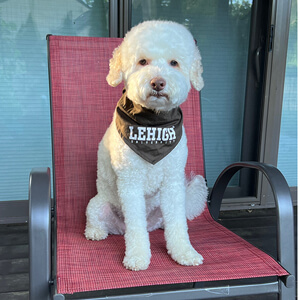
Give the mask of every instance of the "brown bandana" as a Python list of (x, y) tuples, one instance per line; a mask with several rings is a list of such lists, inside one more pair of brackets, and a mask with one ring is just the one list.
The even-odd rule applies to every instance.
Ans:
[(118, 132), (126, 144), (136, 153), (151, 164), (155, 164), (162, 159), (172, 151), (180, 141), (182, 134), (182, 128), (183, 118), (181, 109), (179, 107), (167, 112), (156, 112), (152, 110), (135, 103), (126, 97), (126, 92), (123, 90), (123, 95), (119, 101), (116, 108), (116, 124)]

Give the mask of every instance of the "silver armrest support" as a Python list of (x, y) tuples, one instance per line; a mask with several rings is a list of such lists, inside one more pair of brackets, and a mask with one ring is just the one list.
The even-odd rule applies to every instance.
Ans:
[(232, 176), (242, 168), (249, 168), (258, 170), (264, 174), (268, 181), (272, 189), (276, 205), (277, 221), (277, 242), (278, 248), (277, 259), (280, 263), (291, 275), (287, 278), (283, 279), (285, 283), (286, 287), (293, 287), (293, 284), (295, 272), (295, 262), (294, 227), (294, 216), (291, 196), (289, 187), (284, 177), (276, 167), (258, 162), (238, 162), (240, 163), (235, 163), (225, 168), (216, 181), (209, 198), (209, 204), (208, 204), (211, 215), (216, 221), (218, 218), (222, 200), (226, 188)]
[(50, 299), (50, 285), (49, 283), (51, 279), (51, 215), (50, 172), (50, 168), (37, 168), (32, 170), (30, 174), (29, 191), (29, 254), (30, 276), (30, 300), (37, 300), (35, 299), (43, 300)]

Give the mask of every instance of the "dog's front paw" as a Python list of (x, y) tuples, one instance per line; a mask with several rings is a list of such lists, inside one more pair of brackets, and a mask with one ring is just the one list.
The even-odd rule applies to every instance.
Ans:
[(91, 227), (87, 226), (85, 230), (85, 235), (86, 239), (91, 240), (97, 240), (97, 241), (105, 239), (108, 235), (108, 233), (107, 231), (102, 229), (103, 228), (99, 228)]
[(142, 257), (131, 257), (125, 256), (123, 262), (124, 265), (127, 269), (135, 271), (146, 270), (148, 267), (150, 263), (150, 259), (146, 259)]
[(129, 255), (125, 255), (123, 262), (124, 265), (127, 269), (135, 271), (144, 270), (146, 270), (148, 267), (150, 263), (151, 254), (145, 253), (143, 254)]
[(174, 251), (168, 251), (168, 252), (175, 261), (182, 265), (189, 266), (196, 266), (202, 264), (203, 264), (204, 259), (203, 258), (193, 247), (189, 247), (188, 249), (177, 249)]

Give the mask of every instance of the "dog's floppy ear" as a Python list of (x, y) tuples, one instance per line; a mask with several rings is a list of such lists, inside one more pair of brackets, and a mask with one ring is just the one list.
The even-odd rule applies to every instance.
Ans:
[(110, 68), (109, 73), (106, 78), (108, 84), (114, 87), (115, 87), (122, 82), (123, 78), (122, 66), (121, 53), (121, 45), (115, 49), (113, 53), (113, 57), (110, 59), (109, 68)]
[(193, 86), (196, 90), (200, 91), (204, 86), (204, 82), (202, 77), (203, 69), (202, 63), (201, 60), (201, 56), (197, 46), (195, 44), (195, 48), (193, 61), (190, 72), (190, 79)]

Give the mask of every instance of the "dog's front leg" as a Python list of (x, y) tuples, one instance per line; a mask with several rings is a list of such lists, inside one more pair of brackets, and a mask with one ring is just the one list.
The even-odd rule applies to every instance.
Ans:
[(136, 178), (130, 178), (130, 176), (126, 178), (118, 178), (118, 190), (124, 216), (126, 229), (125, 230), (125, 243), (126, 247), (125, 256), (123, 262), (124, 266), (128, 269), (135, 270), (135, 271), (147, 269), (150, 263), (151, 254), (150, 247), (149, 235), (147, 231), (146, 206), (143, 189), (143, 184)]
[(176, 178), (168, 178), (168, 182), (165, 182), (161, 192), (161, 209), (163, 214), (165, 235), (168, 252), (175, 261), (182, 265), (198, 265), (203, 263), (203, 258), (192, 246), (189, 240), (187, 222), (185, 212), (185, 191), (184, 180), (176, 180)]

